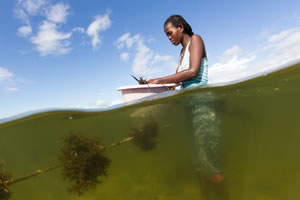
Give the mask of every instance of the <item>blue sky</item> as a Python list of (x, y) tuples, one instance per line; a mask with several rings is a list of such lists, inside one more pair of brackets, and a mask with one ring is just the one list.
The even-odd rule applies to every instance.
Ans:
[(115, 89), (120, 86), (136, 84), (129, 74), (151, 78), (174, 73), (177, 64), (180, 47), (173, 46), (168, 40), (163, 31), (163, 24), (166, 18), (173, 14), (181, 14), (193, 28), (194, 33), (201, 35), (205, 43), (208, 55), (209, 65), (209, 82), (213, 83), (230, 81), (284, 65), (300, 61), (300, 0), (262, 0), (240, 1), (235, 0), (221, 1), (214, 0), (210, 1), (192, 0), (188, 2), (184, 1), (156, 0), (128, 0), (124, 1), (102, 0), (71, 1), (67, 0), (1, 0), (0, 8), (0, 119), (20, 113), (37, 109), (54, 108), (100, 108), (123, 102), (121, 94)]

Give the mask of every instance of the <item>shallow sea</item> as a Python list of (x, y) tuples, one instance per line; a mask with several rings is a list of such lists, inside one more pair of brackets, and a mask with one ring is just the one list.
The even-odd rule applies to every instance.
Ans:
[[(299, 157), (300, 147), (300, 63), (266, 75), (224, 86), (205, 87), (182, 91), (149, 101), (149, 99), (135, 104), (120, 106), (113, 109), (93, 111), (85, 110), (53, 110), (33, 113), (7, 120), (0, 120), (0, 161), (7, 172), (17, 178), (31, 173), (39, 169), (43, 169), (60, 164), (58, 156), (63, 146), (63, 137), (72, 131), (88, 137), (93, 136), (99, 136), (103, 145), (108, 145), (127, 137), (132, 128), (139, 129), (149, 120), (155, 120), (158, 124), (158, 132), (155, 149), (146, 152), (139, 149), (132, 143), (126, 143), (105, 151), (105, 155), (112, 161), (107, 171), (107, 176), (99, 178), (102, 182), (92, 189), (80, 196), (68, 192), (68, 181), (63, 180), (61, 167), (56, 169), (8, 186), (12, 200), (28, 199), (33, 200), (94, 200), (98, 199), (109, 200), (187, 200), (227, 199), (236, 200), (280, 200), (284, 199), (295, 200), (300, 199), (300, 161)], [(218, 157), (217, 167), (225, 179), (219, 183), (215, 183), (209, 180), (208, 174), (202, 172), (202, 165), (196, 164), (193, 156), (196, 150), (211, 147), (195, 146), (194, 128), (196, 120), (200, 128), (204, 117), (199, 110), (209, 104), (209, 114), (216, 123), (208, 123), (217, 133), (217, 139), (213, 137), (202, 137), (201, 143), (211, 144), (214, 157)], [(205, 132), (204, 128), (199, 130), (201, 135)], [(211, 155), (206, 149), (208, 160)]]

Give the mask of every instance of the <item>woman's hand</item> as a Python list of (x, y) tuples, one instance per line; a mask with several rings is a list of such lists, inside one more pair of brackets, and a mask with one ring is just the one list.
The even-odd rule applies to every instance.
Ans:
[(149, 84), (159, 84), (159, 82), (160, 84), (159, 79), (151, 79), (146, 82)]

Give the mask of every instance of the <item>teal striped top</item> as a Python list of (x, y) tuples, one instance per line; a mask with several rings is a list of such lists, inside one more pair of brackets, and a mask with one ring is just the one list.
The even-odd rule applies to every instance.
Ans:
[[(195, 78), (184, 81), (182, 83), (183, 88), (187, 88), (196, 86), (203, 85), (207, 84), (208, 78), (208, 62), (206, 57), (201, 59), (200, 69), (198, 74)], [(178, 72), (188, 69), (189, 69), (190, 65), (189, 64), (190, 57), (189, 46), (190, 42), (189, 42), (186, 48), (186, 50), (183, 56), (181, 63), (178, 68)]]

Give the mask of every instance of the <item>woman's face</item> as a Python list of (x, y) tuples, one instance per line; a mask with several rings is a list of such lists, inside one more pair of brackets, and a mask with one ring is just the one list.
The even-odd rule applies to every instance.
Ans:
[(182, 42), (183, 34), (183, 28), (184, 27), (180, 26), (178, 28), (174, 26), (171, 22), (170, 22), (166, 24), (164, 28), (164, 31), (166, 34), (171, 43), (176, 46)]

